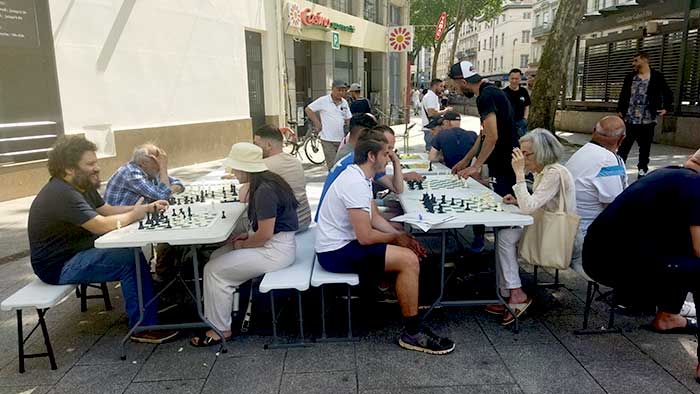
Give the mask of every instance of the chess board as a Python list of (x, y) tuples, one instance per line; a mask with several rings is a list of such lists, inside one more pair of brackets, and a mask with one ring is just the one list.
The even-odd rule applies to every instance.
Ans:
[(448, 214), (474, 212), (478, 213), (483, 212), (503, 212), (504, 210), (501, 202), (496, 201), (492, 194), (486, 193), (479, 195), (471, 195), (463, 198), (457, 197), (448, 197), (444, 195), (438, 196), (434, 194), (425, 192), (420, 201), (420, 207), (421, 211), (429, 213)]
[(211, 227), (214, 222), (223, 215), (214, 211), (200, 212), (194, 212), (181, 208), (173, 208), (159, 215), (156, 219), (153, 214), (148, 214), (144, 220), (140, 221), (137, 231), (163, 231), (191, 229), (206, 228)]
[(426, 163), (415, 163), (403, 164), (402, 162), (401, 167), (404, 169), (427, 169), (430, 167), (430, 163), (424, 162)]
[(402, 160), (416, 160), (425, 159), (425, 157), (419, 154), (415, 153), (410, 153), (408, 154), (400, 154), (399, 157)]
[(432, 176), (428, 176), (423, 182), (407, 182), (408, 190), (436, 190), (459, 189), (466, 188), (466, 181), (455, 175), (434, 175)]
[(168, 200), (171, 206), (187, 205), (197, 203), (206, 203), (211, 201), (222, 202), (239, 202), (238, 191), (238, 185), (230, 181), (222, 181), (220, 182), (210, 182), (198, 184), (191, 184), (186, 186), (186, 190), (182, 193), (174, 195)]

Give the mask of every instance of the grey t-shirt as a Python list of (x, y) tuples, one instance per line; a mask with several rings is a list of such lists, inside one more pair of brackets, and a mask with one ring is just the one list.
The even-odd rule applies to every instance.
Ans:
[(311, 213), (305, 187), (306, 188), (304, 172), (301, 162), (295, 157), (287, 153), (283, 152), (276, 155), (265, 158), (264, 161), (270, 171), (282, 177), (291, 187), (298, 203), (297, 213), (299, 229), (301, 232), (309, 227), (311, 220)]
[(51, 284), (57, 284), (62, 270), (65, 263), (78, 253), (84, 250), (93, 248), (97, 236), (80, 226), (99, 214), (96, 209), (104, 205), (104, 201), (96, 190), (80, 191), (70, 184), (60, 178), (52, 178), (42, 189), (33, 201), (29, 211), (28, 226), (28, 232), (31, 254), (31, 264), (36, 275), (45, 282)]
[(354, 152), (354, 147), (352, 144), (346, 143), (346, 144), (339, 148), (333, 162), (333, 165), (348, 154), (352, 152)]
[(297, 205), (294, 195), (290, 193), (286, 194), (281, 190), (277, 190), (273, 184), (269, 183), (262, 183), (255, 192), (255, 211), (248, 214), (253, 231), (258, 231), (258, 221), (266, 219), (275, 218), (274, 234), (281, 232), (294, 232), (298, 230), (298, 220), (295, 206)]

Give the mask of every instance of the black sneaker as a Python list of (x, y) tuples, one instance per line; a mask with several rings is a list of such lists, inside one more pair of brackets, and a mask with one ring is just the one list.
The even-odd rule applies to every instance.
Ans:
[(453, 341), (447, 338), (440, 337), (433, 333), (429, 328), (423, 326), (417, 334), (413, 335), (408, 334), (404, 328), (399, 338), (399, 344), (402, 348), (426, 353), (436, 355), (443, 355), (454, 351), (455, 345)]

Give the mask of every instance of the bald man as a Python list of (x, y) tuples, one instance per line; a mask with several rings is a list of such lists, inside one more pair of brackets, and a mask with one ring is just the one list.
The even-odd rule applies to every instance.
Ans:
[(153, 144), (143, 144), (134, 149), (131, 161), (118, 169), (109, 180), (105, 193), (105, 200), (111, 205), (117, 206), (134, 205), (142, 196), (146, 202), (161, 200), (167, 200), (174, 194), (183, 192), (185, 188), (179, 180), (168, 175), (168, 158), (165, 151)]
[(583, 267), (586, 274), (599, 283), (614, 288), (620, 297), (631, 302), (630, 307), (641, 299), (655, 302), (658, 311), (649, 329), (659, 333), (694, 334), (697, 330), (697, 322), (679, 315), (687, 294), (692, 291), (696, 300), (700, 298), (700, 149), (685, 162), (684, 167), (670, 166), (653, 171), (627, 188), (611, 204), (610, 203), (588, 228), (583, 247)]
[(617, 155), (617, 151), (625, 137), (626, 131), (624, 121), (618, 116), (606, 116), (598, 121), (593, 129), (591, 141), (576, 151), (565, 165), (574, 178), (576, 189), (577, 214), (581, 217), (578, 234), (574, 246), (574, 251), (572, 259), (572, 268), (582, 274), (581, 255), (582, 245), (589, 226), (605, 207), (613, 201), (627, 186), (627, 178), (624, 163), (621, 157)]

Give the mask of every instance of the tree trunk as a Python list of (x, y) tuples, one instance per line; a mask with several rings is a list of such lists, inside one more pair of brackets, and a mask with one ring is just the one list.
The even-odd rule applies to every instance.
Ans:
[(456, 61), (455, 56), (458, 41), (461, 28), (463, 24), (464, 20), (464, 15), (463, 17), (464, 9), (464, 2), (460, 0), (459, 7), (454, 29), (452, 46), (451, 47), (450, 56), (448, 64), (452, 65)]
[(438, 57), (440, 53), (441, 49), (441, 45), (443, 41), (442, 40), (438, 42), (434, 46), (433, 50), (433, 54), (431, 70), (431, 79), (433, 79), (437, 78), (436, 72), (437, 66)]
[(586, 0), (561, 0), (553, 26), (546, 43), (540, 60), (532, 96), (532, 103), (528, 118), (528, 126), (530, 130), (540, 127), (553, 131), (558, 99), (566, 77), (570, 57), (577, 34), (576, 30), (582, 20), (586, 6)]

